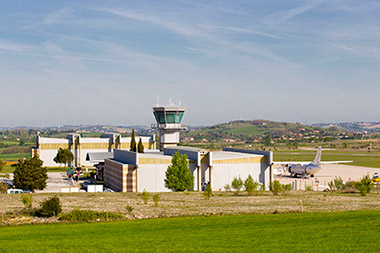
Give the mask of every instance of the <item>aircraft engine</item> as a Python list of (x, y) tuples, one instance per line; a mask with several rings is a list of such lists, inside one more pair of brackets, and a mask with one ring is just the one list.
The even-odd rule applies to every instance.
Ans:
[(292, 172), (291, 169), (292, 166), (288, 166), (288, 168), (287, 169), (290, 174)]

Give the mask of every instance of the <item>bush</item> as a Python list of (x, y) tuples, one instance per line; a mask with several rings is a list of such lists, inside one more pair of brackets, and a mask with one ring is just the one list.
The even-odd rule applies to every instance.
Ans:
[(244, 183), (245, 190), (247, 191), (248, 195), (252, 196), (256, 191), (257, 194), (257, 189), (259, 185), (259, 183), (253, 180), (252, 176), (250, 175), (248, 175), (248, 176)]
[(334, 180), (329, 182), (328, 185), (331, 191), (341, 191), (345, 190), (346, 186), (342, 178), (340, 177), (335, 177)]
[(0, 182), (0, 193), (7, 193), (8, 188), (9, 188), (8, 184), (4, 183), (5, 182)]
[(372, 180), (368, 174), (365, 176), (357, 182), (356, 183), (356, 188), (358, 189), (362, 196), (366, 196), (367, 192), (368, 193), (372, 190), (373, 186), (372, 184)]
[(243, 182), (241, 178), (240, 179), (240, 175), (239, 178), (235, 177), (232, 182), (231, 184), (232, 188), (236, 190), (235, 194), (238, 194), (240, 190), (241, 190), (243, 186)]
[(270, 189), (274, 195), (278, 195), (280, 193), (285, 194), (289, 191), (291, 190), (291, 184), (283, 184), (283, 185), (277, 180), (275, 180), (271, 183), (270, 188)]
[(36, 214), (40, 216), (44, 216), (49, 217), (59, 215), (57, 214), (61, 213), (62, 209), (59, 198), (55, 196), (53, 197), (52, 197), (43, 201), (40, 205), (41, 206), (40, 209), (37, 210)]
[(128, 205), (124, 208), (129, 212), (127, 213), (131, 213), (132, 212), (134, 208), (132, 206)]
[(141, 197), (144, 202), (144, 204), (147, 204), (150, 197), (150, 193), (148, 192), (144, 189), (143, 194), (142, 192)]
[(60, 220), (63, 220), (73, 222), (84, 222), (97, 221), (101, 221), (114, 220), (123, 218), (123, 216), (122, 215), (110, 212), (100, 212), (89, 210), (81, 210), (78, 209), (74, 210), (69, 213), (60, 215)]
[(270, 186), (270, 190), (274, 195), (278, 195), (282, 190), (281, 184), (278, 180), (274, 180), (271, 184)]
[(212, 196), (213, 196), (213, 192), (211, 187), (209, 183), (205, 188), (203, 193), (204, 197), (208, 199)]
[(310, 185), (306, 185), (305, 190), (308, 191), (313, 191), (313, 187)]
[(154, 194), (153, 196), (153, 200), (156, 207), (158, 207), (160, 199), (160, 198), (159, 194)]
[(23, 194), (25, 193), (21, 194), (20, 198), (22, 202), (23, 203), (25, 208), (31, 208), (32, 204), (32, 194)]
[(231, 186), (228, 184), (227, 183), (224, 187), (224, 190), (227, 192), (231, 191)]

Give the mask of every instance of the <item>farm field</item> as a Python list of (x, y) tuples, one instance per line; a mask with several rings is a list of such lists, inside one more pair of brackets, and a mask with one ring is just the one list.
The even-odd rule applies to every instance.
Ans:
[(5, 227), (0, 227), (0, 252), (32, 252), (75, 251), (103, 252), (118, 251), (187, 251), (208, 252), (223, 251), (245, 252), (260, 251), (303, 252), (307, 251), (320, 252), (376, 252), (380, 251), (379, 240), (379, 211), (358, 211), (354, 212), (306, 213), (223, 216), (206, 216), (119, 221), (106, 223), (84, 223), (62, 224), (29, 225)]

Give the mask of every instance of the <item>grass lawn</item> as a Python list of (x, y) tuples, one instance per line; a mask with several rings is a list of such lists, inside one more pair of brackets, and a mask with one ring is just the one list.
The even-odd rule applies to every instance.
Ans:
[(0, 252), (15, 252), (86, 251), (134, 251), (138, 250), (151, 251), (231, 251), (242, 252), (263, 251), (292, 252), (297, 251), (342, 252), (346, 251), (357, 252), (376, 252), (380, 251), (379, 238), (379, 222), (380, 211), (361, 211), (359, 212), (311, 213), (223, 216), (169, 218), (97, 223), (55, 224), (13, 226), (0, 228)]
[(17, 160), (21, 159), (25, 157), (26, 158), (30, 158), (30, 153), (12, 153), (10, 154), (1, 154), (0, 157), (3, 161), (19, 161)]
[[(326, 153), (322, 153), (322, 161), (353, 161), (353, 163), (349, 163), (346, 165), (351, 165), (367, 167), (380, 168), (380, 155), (368, 154), (357, 154), (359, 155), (351, 154), (346, 154)], [(278, 154), (274, 153), (274, 160), (277, 161), (313, 161), (315, 157), (315, 150), (314, 153), (310, 153), (288, 154)], [(297, 153), (299, 152), (294, 152)]]

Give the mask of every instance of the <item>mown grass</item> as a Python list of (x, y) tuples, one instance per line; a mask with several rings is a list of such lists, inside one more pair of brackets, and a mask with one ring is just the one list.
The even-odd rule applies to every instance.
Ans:
[[(342, 154), (326, 153), (322, 153), (322, 161), (354, 161), (351, 163), (347, 163), (347, 165), (351, 165), (367, 167), (380, 168), (380, 155), (370, 155), (362, 154), (358, 155), (350, 154)], [(306, 153), (292, 154), (278, 154), (274, 153), (274, 161), (313, 161), (315, 157), (315, 153), (313, 154)]]
[(378, 241), (379, 237), (378, 219), (380, 212), (376, 211), (360, 211), (362, 212), (275, 214), (259, 215), (225, 216), (195, 217), (169, 218), (99, 223), (54, 224), (42, 225), (26, 225), (0, 228), (0, 251), (12, 252), (89, 251), (167, 251), (199, 251), (203, 252), (226, 251), (245, 252), (260, 251), (303, 252), (307, 251), (320, 252), (378, 252), (380, 248)]
[(3, 161), (16, 161), (23, 158), (30, 158), (30, 153), (13, 153), (9, 154), (1, 154), (0, 156)]

